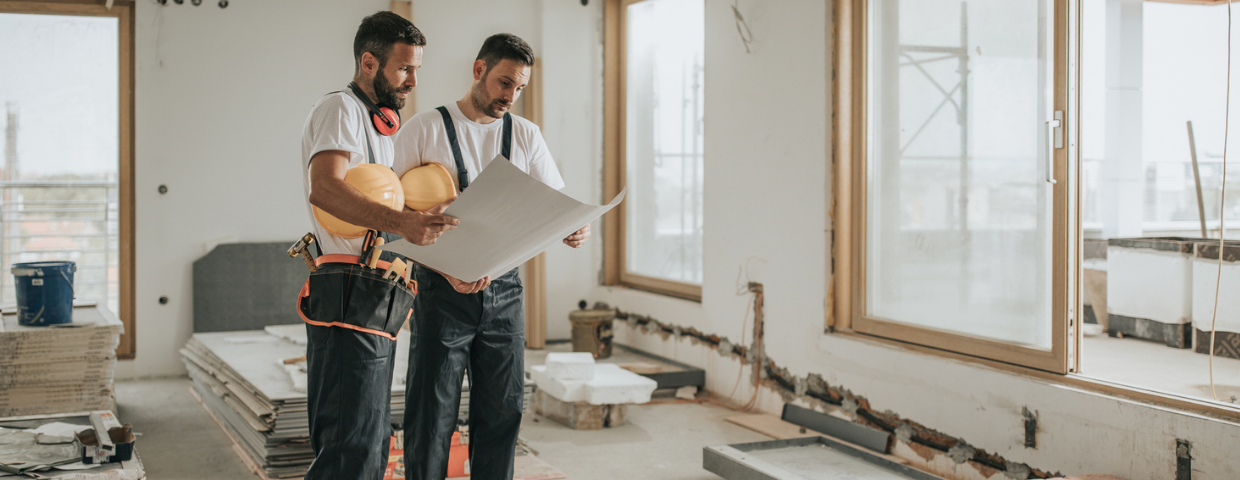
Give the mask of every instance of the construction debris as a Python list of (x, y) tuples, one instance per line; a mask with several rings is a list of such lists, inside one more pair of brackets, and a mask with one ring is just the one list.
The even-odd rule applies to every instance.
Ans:
[[(188, 369), (194, 391), (207, 409), (247, 455), (242, 460), (264, 478), (293, 478), (303, 476), (314, 457), (310, 446), (303, 366), (304, 362), (284, 362), (306, 355), (304, 335), (299, 337), (294, 326), (280, 326), (261, 331), (220, 332), (195, 334), (180, 351)], [(409, 332), (402, 329), (398, 336), (390, 405), (393, 425), (402, 424), (404, 410), (405, 376), (407, 368)], [(458, 425), (468, 425), (469, 385), (464, 381)], [(534, 384), (527, 379), (525, 387), (525, 404), (529, 405)], [(303, 333), (305, 325), (297, 325)]]

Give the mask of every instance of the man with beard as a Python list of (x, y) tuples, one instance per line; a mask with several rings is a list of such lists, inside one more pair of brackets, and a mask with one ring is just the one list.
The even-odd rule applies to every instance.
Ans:
[(381, 479), (387, 466), (391, 431), (390, 394), (395, 354), (394, 332), (363, 327), (376, 324), (391, 325), (388, 316), (377, 313), (354, 315), (341, 311), (365, 310), (365, 299), (346, 286), (354, 283), (325, 284), (320, 280), (326, 272), (356, 275), (364, 240), (344, 238), (330, 233), (317, 221), (312, 206), (346, 222), (382, 232), (393, 232), (417, 244), (431, 244), (445, 231), (455, 228), (459, 221), (439, 214), (448, 205), (444, 203), (429, 212), (397, 211), (370, 200), (344, 180), (347, 169), (369, 162), (391, 167), (393, 159), (392, 135), (398, 126), (398, 111), (416, 83), (416, 71), (420, 66), (425, 38), (413, 24), (392, 12), (380, 12), (363, 19), (354, 39), (355, 75), (347, 89), (324, 96), (314, 106), (304, 126), (301, 165), (306, 202), (320, 250), (319, 269), (309, 280), (297, 307), (307, 324), (308, 410), (311, 446), (316, 455), (305, 479)]
[[(483, 480), (507, 480), (513, 478), (514, 450), (521, 421), (524, 379), (523, 365), (524, 331), (522, 288), (516, 268), (496, 278), (467, 283), (424, 267), (416, 270), (420, 290), (413, 318), (405, 401), (405, 463), (407, 480), (445, 479), (451, 437), (456, 426), (463, 376), (468, 372), (470, 391), (469, 446), (472, 478)], [(396, 138), (394, 170), (400, 175), (425, 163), (438, 162), (453, 174), (462, 190), (492, 161), (506, 161), (554, 189), (565, 186), (536, 124), (507, 112), (526, 86), (534, 60), (532, 49), (525, 41), (511, 34), (498, 34), (486, 39), (472, 67), (473, 81), (468, 93), (459, 101), (413, 117)], [(591, 233), (588, 224), (562, 241), (573, 248), (583, 245)]]

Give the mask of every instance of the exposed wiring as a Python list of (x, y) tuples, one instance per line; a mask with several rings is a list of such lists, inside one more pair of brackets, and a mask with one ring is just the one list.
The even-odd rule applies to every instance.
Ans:
[(752, 34), (744, 18), (739, 9), (739, 0), (735, 0), (732, 9), (734, 16), (738, 33), (747, 53), (751, 53), (750, 44), (753, 40)]
[[(726, 402), (730, 404), (744, 375), (743, 363), (738, 372), (737, 378), (733, 388), (727, 398)], [(746, 329), (748, 322), (751, 301), (746, 304), (745, 314), (742, 325), (741, 334), (741, 341), (743, 346)]]
[(1224, 254), (1225, 240), (1225, 195), (1229, 125), (1230, 113), (1230, 88), (1231, 58), (1232, 22), (1232, 0), (1228, 0), (1227, 14), (1228, 18), (1227, 37), (1227, 65), (1225, 105), (1225, 122), (1220, 199), (1218, 268), (1216, 278), (1216, 285), (1210, 331), (1210, 341), (1208, 346), (1209, 360), (1209, 379), (1211, 391), (1214, 401), (1218, 400), (1213, 373), (1216, 339), (1216, 324)]

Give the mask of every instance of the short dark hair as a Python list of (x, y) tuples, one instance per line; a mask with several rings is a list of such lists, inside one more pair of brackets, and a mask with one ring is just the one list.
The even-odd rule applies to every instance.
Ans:
[(494, 34), (485, 40), (476, 59), (483, 60), (488, 73), (497, 63), (505, 59), (512, 60), (522, 65), (533, 67), (535, 59), (532, 49), (529, 44), (515, 35), (506, 33)]
[(390, 11), (380, 11), (363, 19), (356, 34), (353, 47), (355, 58), (355, 68), (360, 70), (361, 60), (364, 53), (369, 52), (379, 60), (380, 66), (384, 66), (394, 44), (398, 42), (418, 46), (426, 46), (426, 39), (418, 28), (408, 20)]

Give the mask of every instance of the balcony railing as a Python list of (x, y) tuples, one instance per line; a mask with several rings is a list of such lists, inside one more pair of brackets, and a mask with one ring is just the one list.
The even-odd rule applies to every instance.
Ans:
[(48, 261), (74, 261), (77, 269), (74, 280), (75, 302), (98, 302), (107, 306), (111, 311), (118, 311), (119, 295), (119, 217), (118, 184), (114, 181), (86, 180), (34, 180), (30, 181), (0, 181), (0, 301), (0, 305), (8, 306), (17, 303), (11, 267), (14, 263)]

